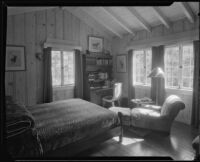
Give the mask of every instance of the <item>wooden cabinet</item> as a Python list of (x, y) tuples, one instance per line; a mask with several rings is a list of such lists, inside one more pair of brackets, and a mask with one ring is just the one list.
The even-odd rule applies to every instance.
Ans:
[(84, 54), (83, 57), (83, 65), (84, 79), (84, 99), (95, 103), (101, 105), (101, 100), (103, 96), (112, 95), (111, 80), (112, 82), (113, 76), (113, 71), (112, 73), (113, 67), (113, 59), (111, 55), (102, 54), (102, 53), (99, 54), (93, 53), (89, 54)]

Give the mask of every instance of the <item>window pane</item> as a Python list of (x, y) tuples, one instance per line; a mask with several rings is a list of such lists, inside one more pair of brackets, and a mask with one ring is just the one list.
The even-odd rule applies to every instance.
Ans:
[(183, 77), (182, 81), (183, 79), (183, 87), (185, 88), (189, 88), (190, 78), (187, 78)]
[(60, 51), (52, 51), (51, 55), (52, 59), (52, 69), (51, 67), (52, 71), (52, 82), (53, 86), (57, 86), (61, 85), (61, 56)]
[(145, 75), (144, 62), (144, 51), (140, 50), (141, 51), (134, 51), (135, 59), (135, 64), (136, 62), (135, 66), (136, 76), (135, 75), (136, 79), (136, 83), (143, 84), (144, 84), (145, 80), (144, 75)]
[(63, 69), (64, 81), (64, 85), (69, 84), (74, 84), (74, 77), (75, 79), (74, 72), (74, 53), (72, 52), (68, 52), (64, 51), (63, 54)]
[(183, 78), (184, 78), (182, 82), (182, 86), (185, 88), (192, 88), (193, 82), (193, 78), (194, 64), (193, 49), (193, 45), (191, 44), (187, 44), (189, 45), (185, 45), (183, 46), (182, 61), (182, 74)]
[(147, 77), (150, 73), (152, 68), (152, 54), (151, 50), (146, 50), (146, 83), (149, 85), (151, 84), (151, 78), (149, 78)]
[(179, 47), (177, 46), (173, 47), (169, 47), (165, 48), (165, 68), (166, 76), (165, 74), (166, 80), (166, 86), (169, 87), (178, 87), (179, 83), (178, 77), (179, 75)]

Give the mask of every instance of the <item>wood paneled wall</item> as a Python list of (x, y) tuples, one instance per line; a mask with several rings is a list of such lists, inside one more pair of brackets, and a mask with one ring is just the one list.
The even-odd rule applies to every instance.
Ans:
[[(73, 15), (67, 11), (58, 8), (49, 9), (40, 11), (36, 11), (22, 14), (8, 16), (7, 21), (7, 44), (12, 45), (20, 45), (25, 46), (26, 64), (26, 71), (6, 72), (5, 79), (5, 83), (6, 95), (10, 95), (19, 102), (20, 102), (26, 105), (33, 105), (42, 102), (42, 97), (43, 65), (42, 61), (37, 59), (35, 56), (36, 53), (43, 53), (43, 44), (47, 38), (51, 38), (63, 40), (68, 40), (73, 42), (79, 46), (81, 46), (84, 52), (88, 47), (88, 35), (92, 35), (101, 36), (101, 32), (97, 31), (89, 26)], [(111, 41), (105, 38), (104, 39), (104, 48), (111, 51)]]
[[(199, 21), (198, 16), (195, 20), (195, 23), (191, 23), (186, 19), (182, 19), (172, 23), (170, 29), (165, 28), (164, 25), (159, 25), (155, 27), (152, 28), (152, 32), (150, 33), (144, 30), (137, 32), (134, 38), (132, 35), (128, 35), (124, 37), (122, 38), (124, 39), (113, 39), (112, 48), (113, 55), (115, 60), (116, 60), (116, 56), (119, 54), (125, 54), (125, 55), (129, 52), (126, 50), (132, 46), (133, 49), (138, 49), (149, 48), (155, 45), (166, 45), (188, 41), (199, 39)], [(171, 94), (175, 94), (181, 97), (184, 101), (186, 105), (186, 108), (180, 113), (176, 119), (177, 120), (185, 123), (190, 124), (192, 105), (192, 93), (190, 92), (174, 90), (167, 89), (169, 90), (166, 90), (166, 97), (170, 95)], [(118, 81), (122, 82), (123, 84), (123, 92), (122, 96), (124, 97), (128, 97), (128, 73), (117, 73), (116, 70), (116, 61), (115, 61), (113, 69), (114, 73), (114, 78)], [(150, 97), (150, 88), (145, 86), (144, 87), (138, 86), (135, 90), (136, 94), (136, 98), (146, 97)]]

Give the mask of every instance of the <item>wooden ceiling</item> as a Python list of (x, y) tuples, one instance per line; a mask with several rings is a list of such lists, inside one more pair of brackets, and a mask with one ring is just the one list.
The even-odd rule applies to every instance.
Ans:
[[(130, 34), (135, 35), (136, 32), (143, 29), (151, 32), (152, 27), (162, 24), (167, 28), (171, 28), (170, 27), (171, 22), (184, 18), (187, 18), (190, 23), (194, 23), (196, 16), (199, 12), (199, 2), (175, 2), (170, 6), (161, 7), (157, 6), (133, 7), (132, 6), (110, 7), (104, 6), (106, 7), (83, 7), (79, 6), (73, 7), (62, 7), (63, 10), (67, 10), (92, 27), (97, 28), (103, 32), (106, 33), (112, 37), (117, 37), (122, 38), (126, 34)], [(51, 7), (8, 7), (8, 15), (18, 14), (20, 13), (46, 9)]]

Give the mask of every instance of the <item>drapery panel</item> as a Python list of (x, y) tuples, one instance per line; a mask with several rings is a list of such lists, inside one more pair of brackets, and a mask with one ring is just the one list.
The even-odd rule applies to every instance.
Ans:
[(53, 93), (52, 82), (52, 78), (51, 61), (51, 52), (52, 48), (50, 47), (46, 48), (44, 48), (43, 59), (43, 103), (45, 103), (52, 102), (53, 100)]
[[(162, 105), (164, 103), (165, 97), (165, 82), (164, 78), (152, 78), (151, 81), (151, 99), (154, 101), (156, 101), (156, 92), (158, 92), (158, 105)], [(164, 72), (164, 46), (162, 45), (160, 46), (152, 47), (152, 69), (157, 68), (155, 67), (160, 67)], [(158, 90), (156, 90), (156, 87), (158, 83)]]
[(131, 99), (135, 98), (135, 89), (133, 83), (133, 51), (132, 49), (128, 51), (128, 103), (130, 107), (131, 105)]
[(199, 72), (200, 67), (199, 65), (200, 61), (199, 44), (199, 40), (193, 42), (194, 52), (194, 66), (193, 83), (193, 99), (192, 108), (191, 125), (194, 126), (196, 128), (200, 127), (199, 124), (200, 126), (200, 103), (199, 105), (200, 101), (200, 70)]
[(83, 80), (82, 65), (82, 58), (80, 50), (76, 49), (75, 50), (75, 85), (74, 94), (75, 98), (83, 98)]

